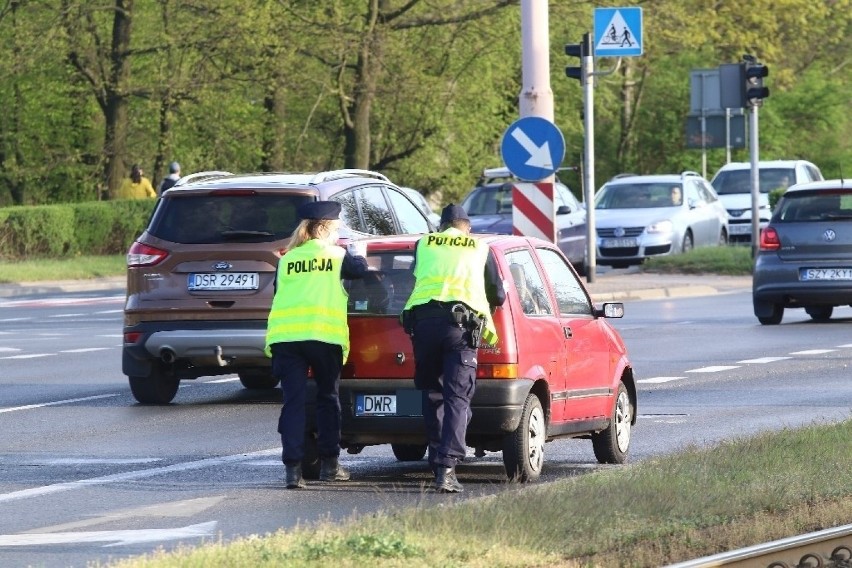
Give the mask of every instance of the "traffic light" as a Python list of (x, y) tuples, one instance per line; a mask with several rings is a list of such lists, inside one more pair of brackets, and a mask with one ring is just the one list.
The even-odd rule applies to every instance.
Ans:
[(769, 88), (764, 86), (763, 82), (763, 78), (769, 75), (769, 68), (753, 59), (748, 57), (743, 64), (744, 68), (743, 72), (745, 83), (745, 99), (748, 106), (761, 106), (763, 99), (769, 97)]
[(584, 70), (585, 66), (584, 57), (593, 56), (594, 52), (590, 33), (584, 34), (582, 42), (575, 44), (565, 44), (565, 51), (566, 55), (579, 58), (580, 66), (569, 66), (565, 68), (566, 76), (583, 82)]
[(567, 77), (579, 80), (582, 82), (582, 68), (583, 46), (582, 42), (577, 44), (565, 44), (565, 52), (568, 56), (580, 58), (580, 66), (569, 66), (564, 69)]

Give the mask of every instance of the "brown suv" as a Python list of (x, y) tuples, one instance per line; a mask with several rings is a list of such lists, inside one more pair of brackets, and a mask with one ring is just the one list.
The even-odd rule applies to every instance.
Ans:
[(268, 389), (278, 385), (263, 351), (267, 318), (272, 299), (277, 264), (298, 221), (295, 208), (306, 201), (333, 200), (342, 203), (341, 239), (356, 239), (371, 235), (417, 234), (435, 230), (431, 223), (405, 193), (381, 174), (362, 170), (338, 170), (312, 174), (283, 173), (235, 175), (225, 172), (208, 172), (187, 176), (160, 197), (146, 229), (127, 253), (127, 295), (124, 313), (124, 341), (122, 367), (136, 401), (149, 404), (167, 404), (174, 399), (181, 379), (237, 373), (245, 388)]

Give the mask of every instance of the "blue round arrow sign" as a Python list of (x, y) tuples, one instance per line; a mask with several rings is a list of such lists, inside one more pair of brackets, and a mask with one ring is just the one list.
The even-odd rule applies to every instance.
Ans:
[(511, 173), (523, 181), (540, 181), (555, 173), (561, 164), (565, 153), (565, 145), (564, 138), (560, 130), (550, 121), (541, 117), (532, 116), (522, 118), (511, 124), (504, 134), (501, 145), (502, 158)]

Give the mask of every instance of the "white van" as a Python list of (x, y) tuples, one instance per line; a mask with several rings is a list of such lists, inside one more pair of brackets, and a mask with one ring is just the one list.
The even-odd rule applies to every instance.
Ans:
[[(752, 222), (751, 185), (751, 162), (732, 162), (722, 166), (710, 181), (728, 212), (729, 243), (751, 243)], [(768, 194), (775, 189), (805, 182), (824, 180), (822, 174), (818, 167), (812, 163), (804, 160), (774, 160), (758, 162), (759, 172), (759, 212), (761, 229), (767, 225), (771, 216)]]

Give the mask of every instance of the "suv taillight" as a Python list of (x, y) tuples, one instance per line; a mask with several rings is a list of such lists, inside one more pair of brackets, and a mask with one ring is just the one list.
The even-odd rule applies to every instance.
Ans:
[(163, 261), (169, 254), (167, 251), (146, 245), (139, 242), (134, 242), (130, 248), (126, 256), (127, 267), (132, 267), (153, 266)]
[(780, 249), (780, 239), (776, 230), (771, 227), (767, 227), (760, 231), (760, 236), (759, 247), (760, 251), (772, 251)]

